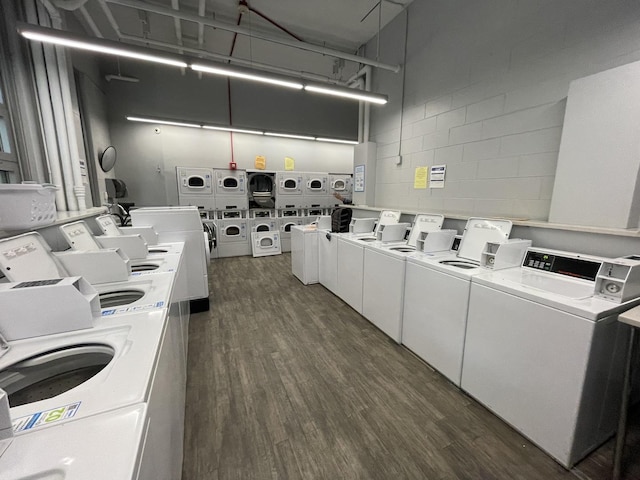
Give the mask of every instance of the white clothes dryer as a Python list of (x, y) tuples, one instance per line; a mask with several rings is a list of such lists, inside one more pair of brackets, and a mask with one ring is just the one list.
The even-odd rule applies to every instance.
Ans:
[(294, 226), (306, 224), (306, 219), (303, 215), (301, 210), (297, 209), (287, 209), (278, 211), (278, 227), (280, 231), (281, 244), (282, 252), (291, 252), (291, 228)]
[(329, 190), (328, 195), (329, 202), (327, 206), (331, 208), (342, 206), (343, 202), (334, 197), (334, 194), (337, 193), (347, 198), (352, 199), (352, 176), (349, 174), (329, 174)]
[(569, 252), (529, 248), (520, 268), (513, 268), (479, 275), (472, 278), (462, 374), (462, 388), (472, 396), (531, 440), (568, 469), (609, 438), (616, 429), (621, 396), (628, 329), (617, 321), (618, 314), (640, 303), (639, 298), (620, 303), (594, 295), (598, 278), (608, 277), (608, 265), (615, 265), (617, 261)]
[(330, 207), (334, 203), (329, 200), (329, 173), (312, 173), (308, 172), (304, 174), (303, 185), (304, 185), (303, 194), (303, 207), (309, 209), (322, 209)]
[(271, 231), (267, 231), (251, 232), (252, 252), (253, 257), (259, 257), (277, 255), (281, 254), (280, 234), (278, 230)]
[(266, 232), (278, 230), (278, 222), (275, 210), (267, 209), (253, 209), (249, 211), (249, 221), (248, 223), (250, 232)]
[(458, 253), (427, 254), (416, 253), (407, 257), (403, 311), (402, 343), (455, 384), (460, 385), (469, 293), (472, 276), (486, 272), (480, 265), (480, 258), (487, 242), (498, 242), (508, 240), (512, 224), (509, 220), (470, 218), (467, 222)]
[(251, 245), (251, 239), (249, 227), (249, 219), (243, 217), (243, 212), (239, 211), (225, 211), (223, 212), (218, 212), (219, 218), (216, 223), (218, 228), (218, 235), (219, 239), (218, 254), (219, 258), (238, 256), (251, 255), (252, 250)]
[(275, 207), (280, 210), (282, 209), (287, 210), (304, 208), (304, 198), (303, 194), (304, 182), (303, 174), (296, 172), (276, 172), (275, 181), (276, 179), (276, 192)]
[(209, 168), (183, 167), (176, 167), (176, 173), (178, 188), (178, 196), (179, 204), (187, 206), (192, 205), (204, 210), (216, 210), (214, 193), (213, 178), (213, 169)]
[(243, 170), (214, 169), (214, 190), (217, 210), (247, 210), (249, 207), (249, 201), (247, 187), (247, 173)]

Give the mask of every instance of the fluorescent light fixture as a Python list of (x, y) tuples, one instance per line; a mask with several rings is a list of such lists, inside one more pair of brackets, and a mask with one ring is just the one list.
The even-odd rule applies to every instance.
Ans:
[(317, 137), (315, 141), (334, 143), (357, 145), (359, 143), (356, 141), (345, 140), (339, 139), (323, 138)]
[(108, 40), (85, 37), (67, 32), (29, 24), (19, 23), (17, 30), (24, 37), (30, 40), (46, 43), (50, 43), (67, 47), (136, 59), (185, 68), (189, 65), (179, 58), (161, 54), (149, 53), (155, 51), (148, 49), (143, 49)]
[(172, 121), (160, 120), (148, 118), (137, 117), (131, 116), (126, 116), (127, 120), (137, 122), (157, 124), (186, 127), (193, 128), (203, 128), (201, 125), (197, 124), (178, 122)]
[(311, 92), (324, 94), (374, 103), (382, 105), (388, 102), (386, 95), (384, 95), (346, 88), (341, 87), (310, 85), (305, 85), (304, 89)]
[(246, 71), (235, 68), (223, 66), (217, 66), (197, 64), (190, 65), (191, 69), (201, 72), (250, 80), (300, 90), (305, 86), (300, 82), (263, 75), (252, 71)]
[(325, 142), (345, 144), (355, 145), (359, 142), (340, 139), (322, 138), (313, 136), (289, 134), (273, 132), (266, 132), (259, 130), (242, 129), (238, 128), (230, 127), (203, 125), (191, 123), (166, 120), (162, 120), (144, 117), (128, 116), (125, 118), (130, 121), (157, 124), (194, 128), (200, 128), (209, 130), (229, 132), (269, 136), (273, 137), (277, 137)]
[(270, 132), (265, 132), (265, 136), (279, 137), (296, 139), (309, 140), (315, 140), (316, 137), (312, 136), (297, 135), (291, 134), (286, 134)]
[(258, 135), (263, 135), (264, 133), (263, 131), (253, 130), (239, 129), (231, 127), (226, 127), (206, 126), (206, 125), (201, 128), (212, 130), (221, 131), (225, 131), (237, 133), (253, 134)]

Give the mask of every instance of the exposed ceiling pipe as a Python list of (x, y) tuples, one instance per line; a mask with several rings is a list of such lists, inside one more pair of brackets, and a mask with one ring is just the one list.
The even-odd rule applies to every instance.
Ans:
[[(182, 46), (183, 44), (182, 36), (181, 21), (179, 17), (175, 16), (174, 18), (174, 22), (177, 42), (179, 46)], [(179, 0), (171, 0), (172, 7), (174, 11), (179, 11)]]
[(100, 31), (90, 15), (84, 6), (83, 6), (79, 8), (79, 11), (85, 21), (95, 36), (99, 38), (103, 38), (103, 36)]
[(122, 39), (122, 35), (118, 25), (113, 15), (105, 1), (106, 0), (98, 0), (99, 4), (105, 15), (110, 25), (114, 30), (118, 38), (118, 39)]
[(247, 4), (246, 0), (240, 0), (239, 4), (246, 7), (250, 12), (254, 13), (262, 18), (277, 28), (288, 34), (290, 36), (301, 42), (304, 41), (300, 37), (293, 33), (283, 26), (279, 24), (270, 18)]
[(88, 0), (52, 0), (52, 2), (55, 6), (64, 10), (73, 11), (77, 10), (77, 9), (82, 7), (86, 4)]
[(187, 53), (195, 54), (204, 58), (209, 58), (217, 60), (229, 61), (239, 65), (251, 67), (262, 70), (293, 76), (304, 79), (318, 81), (338, 85), (347, 86), (347, 83), (335, 80), (328, 77), (307, 72), (301, 72), (279, 67), (277, 67), (247, 60), (188, 47), (179, 47), (175, 45), (164, 42), (137, 37), (126, 34), (121, 34), (121, 39), (148, 45), (153, 45), (174, 50), (181, 49)]
[(393, 65), (382, 63), (378, 61), (332, 49), (318, 46), (304, 42), (282, 38), (274, 37), (247, 29), (242, 27), (230, 25), (225, 23), (183, 12), (177, 12), (170, 8), (145, 3), (138, 0), (105, 0), (106, 2), (125, 6), (172, 17), (177, 17), (183, 20), (197, 23), (201, 23), (208, 26), (249, 36), (255, 38), (287, 46), (347, 60), (398, 73), (400, 70), (400, 65)]
[[(62, 135), (58, 146), (64, 147), (65, 155), (62, 155), (65, 186), (72, 186), (73, 195), (67, 194), (67, 207), (71, 210), (82, 210), (86, 209), (85, 197), (86, 193), (80, 170), (80, 161), (78, 152), (69, 79), (69, 74), (67, 68), (67, 58), (64, 48), (56, 47), (51, 47), (55, 54), (55, 61), (51, 62), (51, 80), (49, 83), (53, 93), (60, 96), (56, 101), (52, 100), (57, 127), (62, 129), (66, 135)], [(60, 14), (49, 0), (40, 0), (41, 4), (46, 10), (55, 29), (62, 29), (62, 20)], [(47, 64), (47, 72), (49, 75), (49, 64)], [(45, 58), (47, 51), (45, 47)]]

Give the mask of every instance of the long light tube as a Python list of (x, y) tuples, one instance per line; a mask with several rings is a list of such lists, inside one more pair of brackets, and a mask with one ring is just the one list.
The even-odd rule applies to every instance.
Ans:
[(17, 26), (18, 32), (29, 40), (59, 45), (89, 51), (164, 64), (184, 68), (189, 67), (195, 71), (243, 79), (270, 84), (282, 87), (335, 96), (383, 105), (387, 103), (388, 99), (386, 95), (363, 91), (335, 85), (307, 84), (297, 79), (263, 74), (251, 69), (212, 64), (192, 63), (188, 57), (166, 55), (147, 48), (137, 47), (103, 39), (90, 38), (59, 30), (19, 22)]
[(168, 125), (175, 126), (187, 127), (192, 128), (203, 128), (202, 125), (189, 123), (161, 120), (146, 118), (131, 116), (127, 116), (126, 119), (130, 121), (148, 123)]
[(286, 138), (298, 139), (307, 140), (315, 140), (316, 138), (317, 137), (300, 135), (269, 132), (265, 132), (265, 136), (279, 137)]
[(179, 67), (185, 68), (189, 65), (183, 60), (173, 57), (148, 53), (148, 49), (143, 50), (135, 47), (125, 46), (120, 43), (102, 39), (88, 39), (81, 36), (58, 30), (28, 24), (18, 23), (18, 32), (24, 37), (30, 40), (46, 43), (50, 43), (72, 48), (136, 59), (169, 65)]
[(263, 135), (264, 133), (263, 131), (253, 130), (239, 129), (231, 127), (220, 127), (203, 125), (203, 129), (222, 131), (225, 131), (237, 133), (241, 133), (259, 135)]
[(286, 80), (268, 76), (241, 71), (232, 68), (222, 67), (216, 67), (208, 65), (194, 64), (190, 65), (190, 68), (195, 71), (250, 80), (298, 90), (302, 90), (304, 86), (301, 82), (296, 82), (292, 80)]
[(347, 144), (356, 145), (359, 143), (356, 141), (344, 140), (340, 139), (322, 138), (318, 137), (314, 140), (322, 142)]
[(130, 121), (157, 124), (186, 127), (229, 132), (269, 136), (296, 139), (344, 144), (357, 145), (359, 142), (349, 140), (325, 138), (313, 136), (289, 134), (274, 132), (267, 132), (260, 130), (239, 129), (239, 128), (208, 125), (195, 124), (191, 123), (156, 119), (152, 118), (132, 116), (127, 116), (126, 119)]
[(345, 88), (320, 86), (314, 85), (305, 85), (304, 89), (311, 92), (324, 94), (374, 103), (382, 105), (386, 104), (388, 101), (387, 97), (383, 95)]

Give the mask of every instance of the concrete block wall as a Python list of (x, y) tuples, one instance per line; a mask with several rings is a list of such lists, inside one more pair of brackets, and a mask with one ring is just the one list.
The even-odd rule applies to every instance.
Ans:
[[(640, 59), (640, 3), (629, 0), (586, 2), (579, 0), (552, 1), (548, 0), (487, 0), (480, 2), (457, 0), (415, 0), (407, 10), (381, 32), (380, 61), (399, 60), (405, 64), (404, 75), (375, 71), (372, 89), (389, 94), (390, 104), (376, 109), (372, 117), (371, 140), (378, 143), (376, 206), (467, 215), (499, 216), (544, 220), (548, 218), (569, 84), (572, 80)], [(438, 190), (415, 190), (413, 186), (415, 167), (447, 164), (446, 188)], [(367, 45), (367, 56), (375, 55), (376, 38)], [(403, 162), (397, 166), (396, 157), (400, 154)], [(403, 33), (407, 32), (405, 53)], [(399, 112), (394, 103), (403, 104)]]

